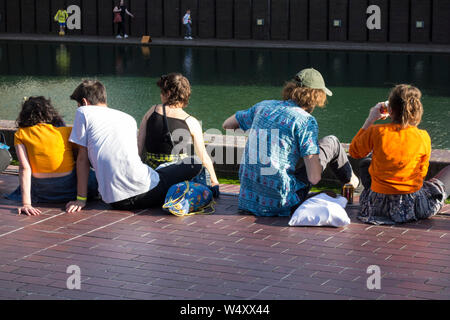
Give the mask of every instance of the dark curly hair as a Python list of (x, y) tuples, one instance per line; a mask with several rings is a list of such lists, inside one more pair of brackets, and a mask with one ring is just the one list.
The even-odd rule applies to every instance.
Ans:
[(35, 125), (41, 123), (51, 124), (58, 127), (61, 126), (66, 126), (62, 118), (51, 104), (51, 100), (46, 98), (42, 96), (35, 96), (27, 99), (22, 103), (22, 109), (16, 121), (18, 127), (22, 128), (25, 127), (30, 127)]
[(166, 95), (167, 101), (165, 102), (169, 105), (173, 105), (180, 104), (185, 108), (188, 104), (191, 93), (191, 89), (189, 81), (186, 77), (179, 73), (169, 73), (171, 74), (161, 76), (157, 83), (158, 87), (160, 87), (162, 94)]

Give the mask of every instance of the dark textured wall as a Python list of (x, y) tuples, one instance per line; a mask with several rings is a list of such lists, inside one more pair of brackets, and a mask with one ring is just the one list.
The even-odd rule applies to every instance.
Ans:
[(368, 31), (366, 26), (367, 16), (366, 12), (368, 5), (367, 0), (349, 0), (349, 5), (348, 36), (348, 40), (353, 41), (367, 41)]
[(129, 0), (129, 10), (134, 16), (134, 18), (129, 19), (130, 23), (130, 35), (139, 37), (146, 34), (146, 0)]
[(7, 2), (6, 0), (6, 18), (7, 32), (9, 32), (16, 33), (21, 32), (21, 18), (20, 1), (15, 0), (15, 1), (8, 0)]
[[(329, 29), (329, 40), (334, 41), (343, 41), (347, 40), (348, 32), (348, 0), (329, 0), (329, 17), (328, 21)], [(333, 23), (335, 20), (341, 20), (341, 27), (335, 27)]]
[(328, 0), (314, 0), (310, 1), (309, 8), (309, 39), (315, 41), (326, 41), (328, 37)]
[(86, 35), (96, 35), (97, 33), (97, 5), (96, 1), (88, 0), (82, 0), (82, 5), (81, 9), (82, 13), (82, 33)]
[(309, 19), (308, 20), (309, 14), (309, 0), (290, 0), (290, 37), (289, 35), (290, 40), (294, 40), (301, 41), (308, 39)]
[[(154, 37), (182, 37), (185, 31), (181, 20), (187, 8), (191, 9), (193, 37), (202, 38), (270, 40), (316, 41), (399, 42), (450, 44), (450, 0), (125, 0), (126, 7), (135, 15), (134, 19), (126, 16), (126, 33), (132, 36), (150, 35)], [(0, 32), (17, 33), (57, 33), (59, 29), (58, 23), (52, 19), (58, 10), (72, 4), (80, 6), (82, 11), (82, 30), (67, 30), (68, 34), (112, 36), (116, 33), (117, 26), (113, 22), (113, 8), (117, 0), (0, 0)], [(368, 30), (366, 26), (368, 15), (366, 11), (370, 4), (381, 6), (381, 30)], [(416, 28), (416, 21), (424, 21), (424, 28)], [(333, 25), (333, 20), (341, 20), (341, 26), (337, 27)], [(264, 19), (263, 25), (256, 24), (258, 19)]]
[(270, 38), (274, 40), (285, 40), (289, 39), (289, 0), (271, 0), (271, 9)]
[(410, 10), (410, 0), (397, 0), (395, 1), (390, 1), (389, 18), (389, 41), (394, 42), (409, 42)]
[(0, 32), (6, 32), (6, 10), (5, 1), (7, 0), (0, 0)]
[(178, 0), (163, 0), (164, 8), (163, 6), (164, 14), (164, 26), (165, 36), (170, 37), (180, 37), (180, 1)]
[[(411, 0), (411, 10), (410, 37), (410, 41), (416, 43), (425, 43), (430, 41), (431, 37), (431, 6), (432, 0)], [(416, 21), (424, 21), (424, 28), (420, 29), (416, 28)]]
[[(216, 14), (215, 16), (216, 8), (215, 6), (216, 2), (215, 0), (198, 0), (198, 13), (197, 17), (198, 21), (198, 36), (201, 38), (214, 38), (216, 33), (215, 28), (216, 30)], [(219, 2), (222, 0), (218, 0)]]
[(163, 0), (147, 0), (147, 30), (148, 34), (154, 37), (160, 37), (164, 35), (163, 20), (164, 15), (163, 14)]
[(21, 0), (21, 31), (24, 33), (32, 33), (34, 32), (36, 28), (35, 23), (35, 1), (33, 0)]
[(433, 0), (433, 22), (432, 31), (433, 29), (432, 41), (438, 43), (450, 43), (450, 0)]
[(216, 3), (216, 37), (222, 39), (229, 39), (233, 38), (234, 32), (234, 0), (217, 0)]
[(6, 9), (6, 0), (0, 0), (0, 32), (6, 32), (6, 16), (7, 18)]
[(252, 0), (235, 0), (234, 5), (234, 37), (237, 39), (251, 39), (252, 35)]
[(113, 0), (98, 0), (98, 34), (104, 36), (113, 34), (113, 9), (115, 5)]
[[(270, 0), (259, 0), (252, 2), (252, 22), (251, 20), (252, 28), (252, 38), (259, 40), (270, 40), (270, 27), (271, 23), (270, 10)], [(262, 20), (262, 25), (257, 25), (257, 20)]]
[(49, 9), (50, 7), (50, 0), (40, 0), (38, 5), (36, 7), (35, 17), (36, 21), (36, 33), (42, 34), (46, 34), (50, 32), (51, 28), (51, 24), (53, 20), (53, 17), (51, 17), (51, 13)]

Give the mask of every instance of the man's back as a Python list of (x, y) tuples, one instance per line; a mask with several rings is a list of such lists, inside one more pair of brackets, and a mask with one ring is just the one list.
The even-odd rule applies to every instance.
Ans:
[(136, 121), (129, 115), (120, 111), (103, 106), (84, 106), (78, 108), (70, 141), (83, 146), (87, 147), (90, 161), (95, 170), (99, 186), (99, 192), (106, 203), (116, 202), (148, 191), (159, 183), (159, 175), (142, 162), (138, 154), (137, 143), (137, 128)]
[(290, 101), (267, 100), (259, 103), (247, 110), (236, 112), (236, 118), (241, 129), (250, 131), (239, 174), (241, 185), (239, 201), (239, 207), (258, 215), (268, 216), (275, 215), (289, 215), (291, 207), (299, 201), (296, 191), (305, 186), (302, 182), (297, 180), (294, 175), (295, 167), (299, 159), (307, 155), (318, 153), (318, 127), (315, 118)]

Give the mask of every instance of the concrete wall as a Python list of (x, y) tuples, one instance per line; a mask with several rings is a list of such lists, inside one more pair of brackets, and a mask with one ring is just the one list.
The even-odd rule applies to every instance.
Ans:
[[(184, 33), (181, 19), (186, 9), (190, 7), (193, 24), (193, 36), (200, 38), (239, 39), (311, 41), (358, 41), (408, 43), (432, 43), (450, 44), (450, 0), (125, 0), (128, 9), (135, 15), (134, 19), (126, 18), (126, 30), (129, 35), (139, 37), (147, 33), (155, 37), (181, 37)], [(17, 33), (56, 33), (59, 26), (52, 20), (58, 8), (74, 4), (79, 5), (82, 10), (82, 29), (70, 31), (71, 34), (99, 35), (104, 36), (113, 35), (115, 27), (112, 21), (114, 0), (0, 0), (0, 32)], [(368, 16), (366, 12), (368, 5), (377, 4), (381, 9), (382, 30), (367, 30), (366, 23)], [(416, 27), (417, 20), (424, 22), (421, 28)], [(335, 25), (334, 21), (340, 21), (340, 26)]]

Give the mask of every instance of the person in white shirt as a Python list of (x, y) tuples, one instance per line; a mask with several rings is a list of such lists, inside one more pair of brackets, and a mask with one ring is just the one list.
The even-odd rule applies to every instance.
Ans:
[(94, 168), (102, 200), (116, 209), (129, 210), (140, 208), (148, 208), (162, 205), (167, 192), (172, 185), (182, 181), (189, 180), (196, 176), (202, 168), (201, 164), (184, 161), (172, 166), (155, 171), (142, 162), (138, 153), (137, 134), (137, 125), (135, 119), (126, 113), (107, 107), (106, 90), (100, 81), (84, 80), (75, 90), (70, 98), (78, 102), (78, 107), (69, 141), (78, 145), (79, 149), (76, 163), (77, 175), (77, 199), (68, 203), (66, 207), (66, 212), (78, 212), (86, 205), (87, 181), (90, 165)]
[(187, 39), (192, 40), (192, 27), (191, 12), (188, 8), (182, 20), (183, 24), (185, 27), (185, 35), (184, 39)]

